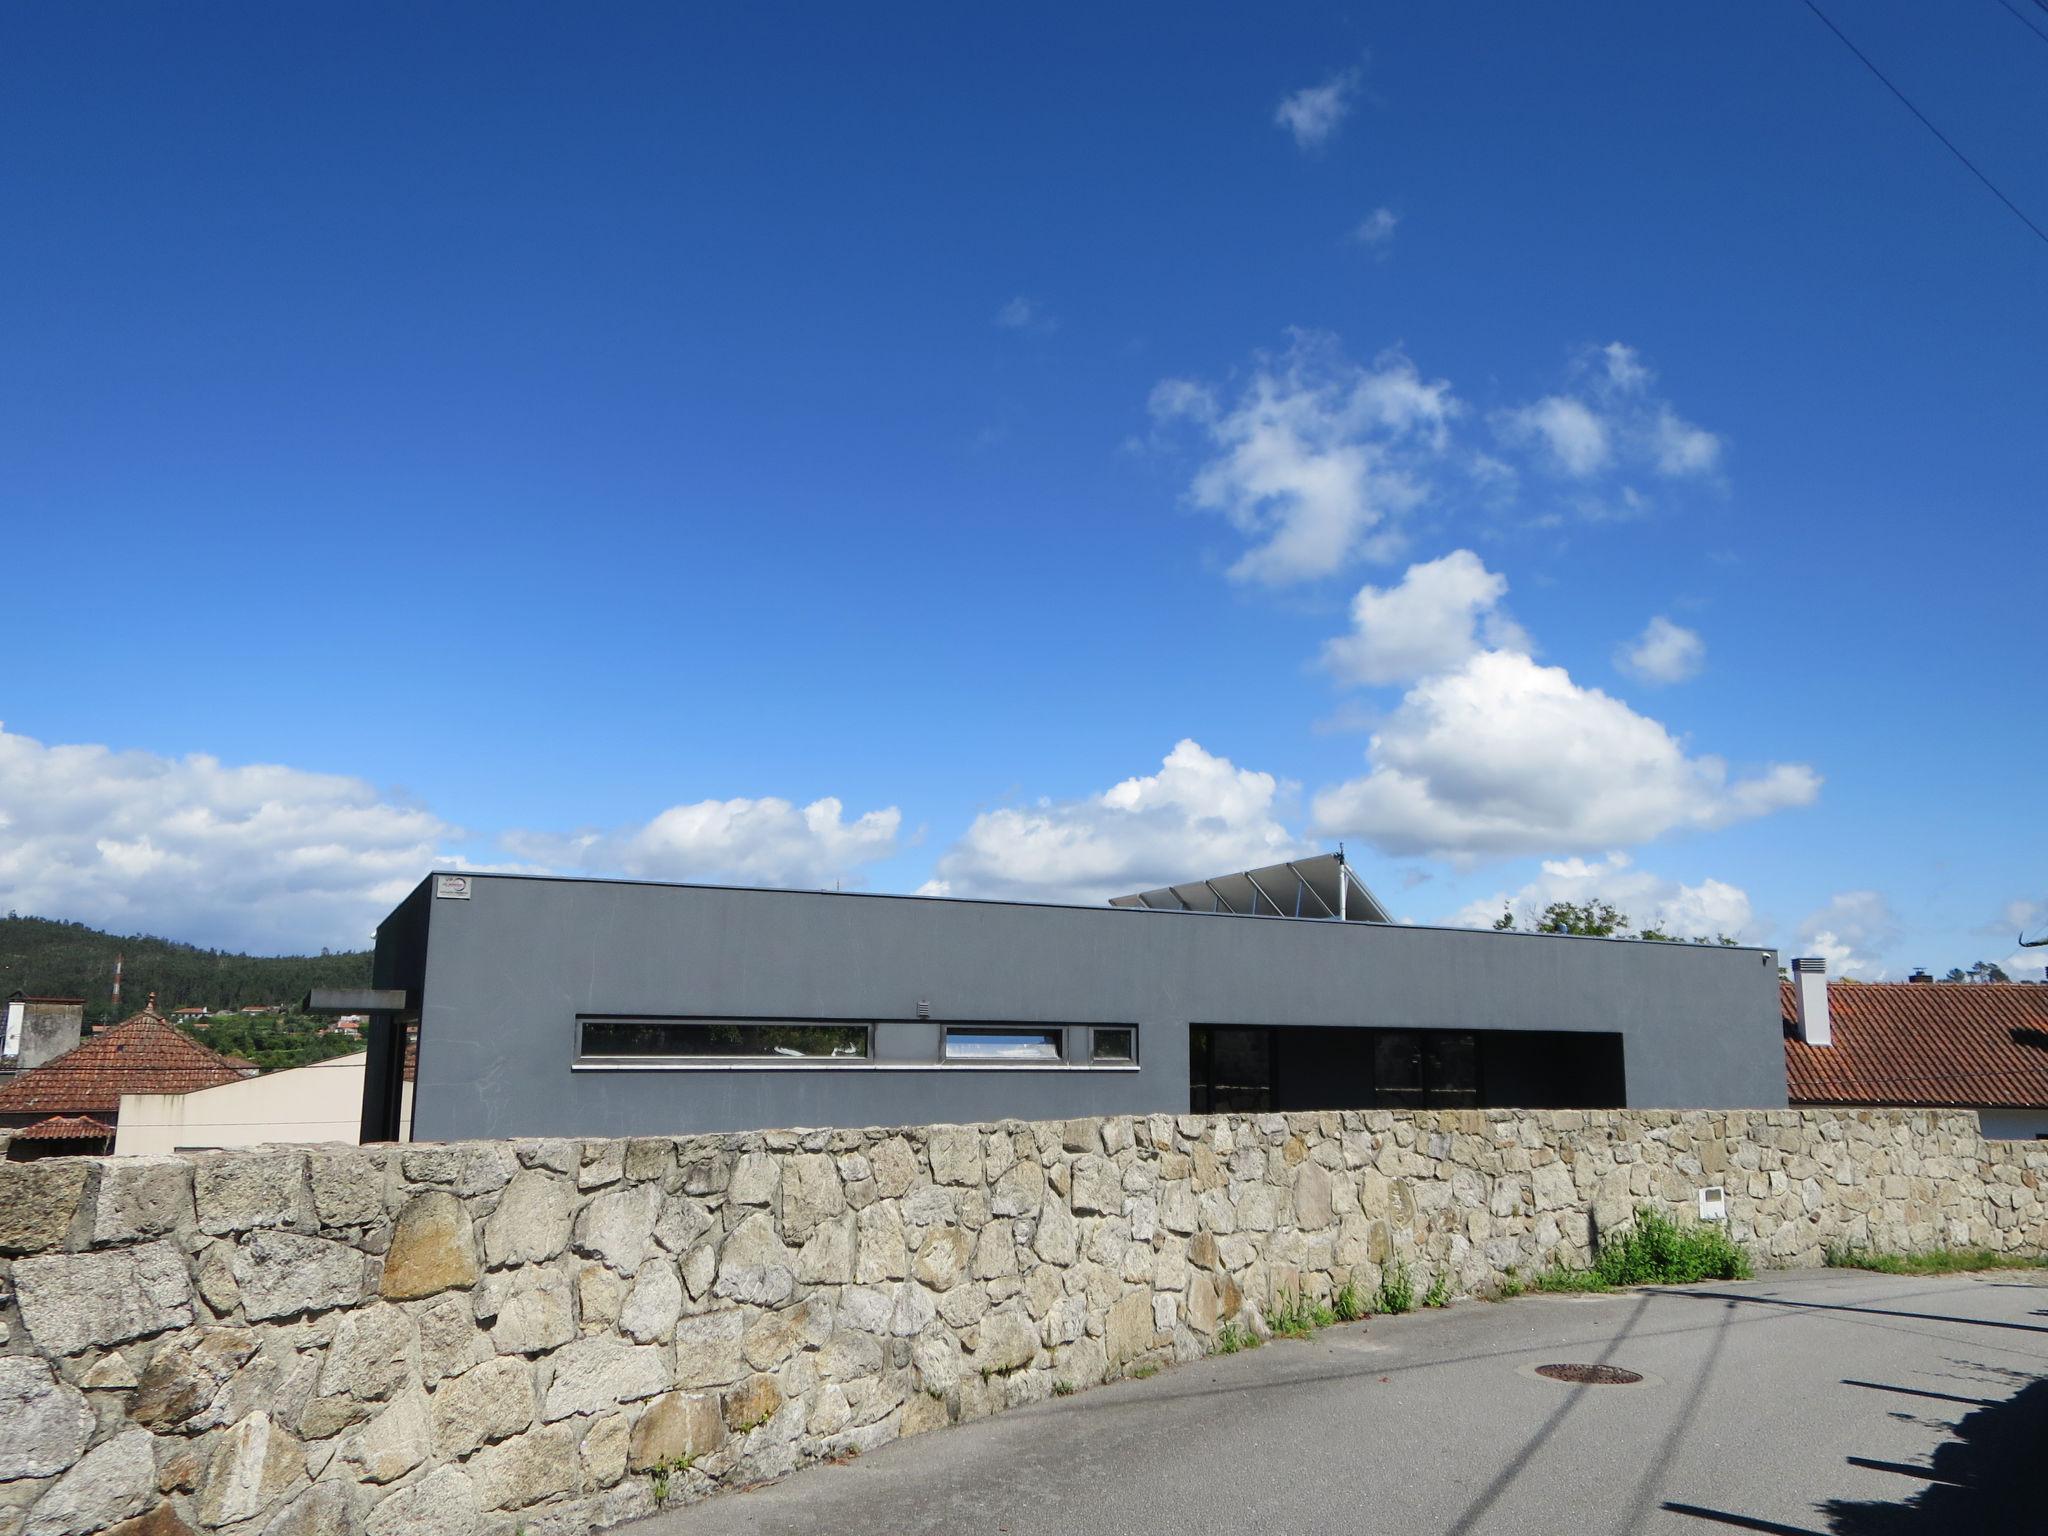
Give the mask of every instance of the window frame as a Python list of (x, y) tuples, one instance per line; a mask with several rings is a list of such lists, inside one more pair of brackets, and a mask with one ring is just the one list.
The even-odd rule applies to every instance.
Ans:
[[(1102, 1025), (1089, 1027), (1088, 1058), (1085, 1065), (1091, 1069), (1130, 1070), (1140, 1067), (1139, 1029), (1134, 1025)], [(1105, 1057), (1100, 1054), (1099, 1037), (1106, 1033), (1119, 1033), (1128, 1037), (1129, 1049), (1126, 1055), (1115, 1057)]]
[[(1019, 1069), (1064, 1070), (1074, 1065), (1068, 1050), (1068, 1026), (1060, 1024), (992, 1022), (941, 1022), (938, 1049), (938, 1065), (950, 1069), (958, 1068), (1013, 1070)], [(1021, 1057), (1007, 1059), (1000, 1057), (953, 1056), (950, 1048), (953, 1037), (1042, 1035), (1052, 1038), (1058, 1052), (1052, 1057)]]
[[(813, 1069), (842, 1070), (875, 1067), (876, 1019), (798, 1018), (783, 1016), (698, 1015), (594, 1013), (574, 1015), (572, 1068), (587, 1070), (809, 1070)], [(863, 1052), (856, 1056), (787, 1056), (768, 1054), (614, 1055), (592, 1053), (586, 1049), (586, 1030), (592, 1024), (657, 1025), (708, 1028), (718, 1026), (859, 1029), (863, 1035)]]

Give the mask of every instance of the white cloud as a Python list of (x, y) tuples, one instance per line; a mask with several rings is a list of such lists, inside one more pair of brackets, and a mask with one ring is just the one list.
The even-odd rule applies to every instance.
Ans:
[(1748, 894), (1739, 887), (1709, 877), (1692, 886), (1634, 867), (1626, 853), (1611, 852), (1599, 860), (1572, 858), (1543, 861), (1538, 877), (1517, 889), (1472, 902), (1445, 920), (1455, 926), (1488, 927), (1510, 906), (1526, 925), (1552, 902), (1606, 900), (1628, 916), (1630, 933), (1652, 928), (1681, 939), (1731, 937), (1740, 940), (1754, 940), (1757, 925)]
[(1650, 684), (1676, 684), (1697, 675), (1704, 663), (1705, 645), (1699, 634), (1660, 615), (1653, 617), (1640, 635), (1617, 650), (1616, 664), (1631, 675)]
[(554, 869), (645, 878), (727, 879), (754, 883), (827, 885), (896, 850), (901, 817), (894, 807), (846, 821), (839, 801), (827, 797), (800, 809), (774, 798), (715, 801), (672, 807), (644, 825), (606, 834), (509, 833), (500, 841), (522, 864), (480, 863), (448, 851), (465, 834), (426, 809), (398, 803), (361, 779), (274, 765), (229, 766), (206, 754), (177, 758), (94, 745), (47, 745), (0, 729), (0, 902), (19, 912), (257, 952), (364, 946), (380, 920), (436, 865), (540, 871)]
[(870, 811), (848, 822), (840, 799), (826, 796), (800, 808), (779, 797), (704, 800), (672, 806), (645, 823), (612, 831), (563, 835), (529, 831), (511, 831), (501, 839), (507, 848), (523, 857), (584, 872), (642, 878), (821, 888), (849, 880), (860, 867), (895, 853), (902, 815), (896, 807)]
[(1460, 665), (1481, 648), (1528, 649), (1527, 637), (1497, 606), (1509, 588), (1505, 578), (1487, 570), (1476, 553), (1461, 548), (1435, 561), (1411, 565), (1397, 587), (1361, 587), (1352, 604), (1353, 632), (1325, 643), (1323, 662), (1343, 681), (1366, 685), (1404, 683)]
[(1702, 473), (1712, 470), (1718, 462), (1721, 443), (1716, 435), (1682, 420), (1666, 406), (1659, 409), (1652, 431), (1654, 462), (1660, 474), (1677, 477)]
[(1372, 249), (1383, 250), (1391, 244), (1401, 217), (1390, 209), (1383, 206), (1373, 210), (1353, 231), (1353, 238), (1357, 243)]
[(1653, 381), (1654, 375), (1641, 361), (1635, 349), (1617, 340), (1598, 350), (1609, 384), (1618, 390), (1628, 392), (1644, 389)]
[(1496, 433), (1505, 444), (1543, 449), (1553, 469), (1574, 480), (1588, 480), (1608, 470), (1646, 469), (1671, 479), (1710, 475), (1719, 465), (1722, 443), (1717, 435), (1683, 419), (1669, 402), (1651, 393), (1656, 377), (1633, 347), (1617, 341), (1582, 353), (1572, 365), (1573, 390), (1544, 396), (1533, 403), (1496, 412), (1492, 419)]
[(2016, 932), (2024, 937), (2040, 937), (2048, 932), (2048, 899), (2014, 898), (2005, 904), (1998, 919), (1984, 925), (1977, 931), (1994, 937)]
[(1327, 142), (1350, 111), (1351, 100), (1359, 81), (1359, 70), (1351, 69), (1334, 76), (1320, 85), (1304, 88), (1284, 98), (1276, 108), (1274, 122), (1292, 134), (1298, 147), (1304, 150), (1314, 149)]
[(1099, 795), (991, 811), (978, 815), (962, 839), (941, 857), (922, 893), (1091, 903), (1168, 883), (1275, 862), (1308, 851), (1279, 820), (1278, 802), (1294, 788), (1266, 773), (1241, 768), (1190, 740), (1181, 740), (1165, 758), (1158, 773), (1126, 779)]
[(2000, 963), (2002, 969), (2012, 980), (2039, 981), (2048, 980), (2048, 947), (2017, 948)]
[(1430, 854), (1448, 858), (1606, 850), (1685, 831), (1715, 828), (1814, 800), (1821, 779), (1806, 765), (1773, 765), (1755, 776), (1732, 778), (1723, 759), (1690, 755), (1665, 727), (1599, 690), (1576, 685), (1562, 667), (1545, 667), (1514, 651), (1485, 651), (1455, 670), (1425, 679), (1410, 690), (1369, 742), (1367, 776), (1325, 789), (1314, 798), (1312, 830), (1319, 835), (1360, 837), (1395, 855)]
[(1275, 585), (1327, 576), (1360, 557), (1391, 552), (1390, 520), (1415, 507), (1429, 495), (1425, 470), (1445, 446), (1449, 424), (1460, 408), (1446, 381), (1424, 381), (1412, 361), (1397, 352), (1384, 353), (1368, 368), (1346, 361), (1332, 338), (1298, 333), (1285, 356), (1264, 359), (1235, 404), (1226, 410), (1207, 387), (1185, 379), (1165, 380), (1152, 393), (1151, 408), (1156, 420), (1187, 420), (1201, 426), (1216, 453), (1196, 474), (1188, 495), (1197, 506), (1220, 512), (1254, 544), (1229, 569), (1234, 579)]
[[(2048, 937), (2048, 899), (2015, 898), (2005, 904), (1998, 918), (1981, 926), (1977, 932), (1993, 938), (2037, 941)], [(2000, 964), (2007, 973), (2017, 979), (2038, 980), (2048, 963), (2048, 946), (2037, 944), (2020, 948), (2015, 941), (2015, 947)]]
[(1501, 415), (1502, 437), (1515, 444), (1538, 443), (1547, 448), (1556, 467), (1574, 478), (1587, 478), (1606, 466), (1612, 454), (1606, 421), (1582, 401), (1574, 397), (1554, 395)]
[(1809, 914), (1799, 925), (1800, 955), (1824, 958), (1829, 975), (1864, 980), (1883, 980), (1887, 973), (1882, 957), (1902, 939), (1902, 927), (1884, 895), (1871, 889), (1837, 893), (1822, 907)]
[(1023, 331), (1048, 332), (1057, 329), (1058, 322), (1039, 301), (1018, 294), (1005, 302), (996, 313), (993, 323), (999, 328)]
[(397, 804), (360, 779), (271, 765), (229, 766), (206, 754), (175, 758), (96, 745), (50, 745), (0, 729), (0, 892), (14, 911), (81, 921), (122, 931), (145, 930), (192, 942), (269, 951), (363, 946), (379, 921), (437, 860), (437, 850), (456, 830), (423, 809)]

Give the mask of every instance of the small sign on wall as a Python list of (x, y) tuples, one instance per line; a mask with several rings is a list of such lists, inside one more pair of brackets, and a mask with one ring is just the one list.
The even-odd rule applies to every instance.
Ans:
[(471, 876), (443, 874), (436, 877), (435, 886), (435, 897), (443, 899), (470, 899), (472, 894), (472, 885)]
[(1709, 1186), (1698, 1189), (1698, 1210), (1701, 1221), (1723, 1221), (1727, 1219), (1726, 1194), (1724, 1186)]

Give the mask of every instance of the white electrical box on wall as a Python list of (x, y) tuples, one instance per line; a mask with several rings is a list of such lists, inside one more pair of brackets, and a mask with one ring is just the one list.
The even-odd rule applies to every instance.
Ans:
[(1709, 1186), (1698, 1189), (1698, 1214), (1702, 1221), (1725, 1221), (1727, 1217), (1726, 1196), (1725, 1188), (1721, 1186)]

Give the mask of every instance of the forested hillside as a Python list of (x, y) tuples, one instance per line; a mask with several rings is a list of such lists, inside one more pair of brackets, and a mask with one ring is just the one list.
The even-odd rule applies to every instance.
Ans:
[(122, 1013), (137, 1011), (153, 990), (164, 1013), (187, 1005), (226, 1010), (257, 1004), (296, 1004), (312, 987), (369, 985), (372, 958), (367, 951), (269, 957), (211, 950), (152, 936), (116, 936), (76, 923), (9, 914), (0, 921), (0, 999), (18, 990), (34, 995), (84, 997), (88, 1022), (107, 1022), (111, 1013), (110, 995), (116, 955), (124, 957)]

